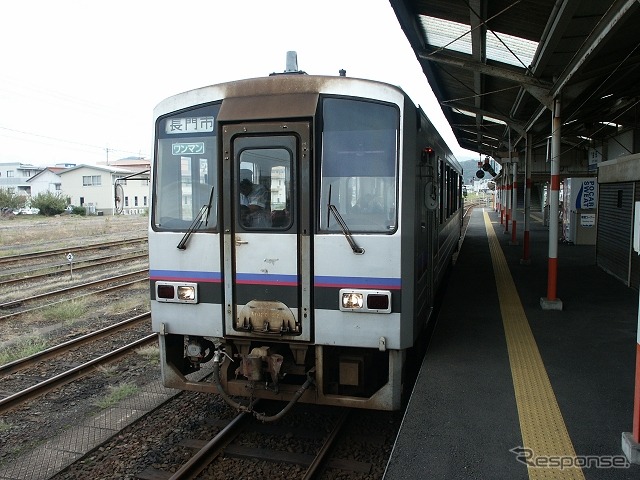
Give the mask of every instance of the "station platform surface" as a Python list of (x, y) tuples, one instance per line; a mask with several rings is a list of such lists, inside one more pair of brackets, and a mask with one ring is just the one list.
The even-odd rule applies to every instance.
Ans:
[(639, 293), (596, 266), (595, 245), (558, 244), (557, 298), (562, 302), (562, 310), (543, 310), (540, 299), (547, 297), (548, 265), (548, 227), (531, 218), (529, 264), (523, 264), (522, 223), (516, 216), (519, 245), (512, 245), (512, 232), (506, 233), (499, 214), (488, 208), (474, 208), (457, 259), (448, 280), (434, 330), (385, 472), (384, 479), (566, 479), (640, 479), (640, 465), (628, 463), (622, 449), (622, 434), (632, 430)]

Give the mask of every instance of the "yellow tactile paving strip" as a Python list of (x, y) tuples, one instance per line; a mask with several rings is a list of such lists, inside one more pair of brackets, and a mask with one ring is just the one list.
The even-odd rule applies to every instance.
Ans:
[(514, 387), (524, 449), (529, 449), (526, 455), (529, 479), (585, 479), (582, 469), (573, 466), (576, 455), (539, 352), (502, 250), (486, 210), (484, 218), (494, 270)]

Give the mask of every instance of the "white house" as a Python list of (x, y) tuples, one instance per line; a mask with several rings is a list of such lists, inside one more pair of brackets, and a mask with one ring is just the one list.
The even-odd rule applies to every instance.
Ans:
[(66, 169), (63, 167), (47, 167), (31, 177), (27, 181), (30, 186), (30, 192), (32, 197), (35, 197), (42, 193), (63, 194), (62, 189), (62, 181), (59, 173)]
[[(139, 169), (130, 169), (114, 166), (106, 166), (79, 165), (58, 173), (62, 180), (62, 188), (64, 195), (70, 197), (72, 205), (85, 207), (88, 213), (103, 214), (111, 215), (119, 212), (115, 207), (120, 207), (121, 213), (138, 215), (147, 213), (149, 204), (149, 175), (148, 170), (143, 172)], [(117, 194), (118, 199), (116, 204), (116, 182), (123, 187), (121, 191), (123, 199)]]

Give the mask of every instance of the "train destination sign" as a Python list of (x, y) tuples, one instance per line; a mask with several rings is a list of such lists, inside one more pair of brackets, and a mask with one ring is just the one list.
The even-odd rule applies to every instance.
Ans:
[(195, 142), (191, 143), (172, 143), (172, 154), (175, 155), (198, 154), (204, 154), (205, 150), (205, 146), (204, 142)]
[(202, 117), (174, 117), (170, 118), (165, 121), (165, 133), (168, 134), (203, 133), (208, 132), (213, 132), (215, 120), (213, 116), (204, 116)]

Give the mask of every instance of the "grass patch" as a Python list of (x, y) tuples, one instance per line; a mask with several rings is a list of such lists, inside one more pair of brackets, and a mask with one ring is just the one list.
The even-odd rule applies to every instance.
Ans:
[(0, 420), (0, 432), (4, 432), (9, 430), (11, 428), (10, 425), (3, 420)]
[(108, 365), (104, 365), (98, 366), (96, 370), (102, 374), (108, 377), (112, 377), (118, 374), (118, 367), (114, 364), (106, 364)]
[(70, 302), (62, 302), (47, 308), (43, 310), (43, 316), (46, 320), (50, 321), (65, 322), (76, 319), (84, 315), (87, 312), (86, 299), (82, 298), (69, 301)]
[(26, 338), (12, 345), (5, 351), (0, 351), (0, 365), (5, 365), (15, 360), (27, 357), (45, 350), (48, 346), (47, 342), (40, 338)]
[(117, 386), (109, 386), (109, 394), (104, 398), (95, 404), (102, 409), (108, 408), (116, 404), (122, 400), (131, 396), (137, 393), (139, 389), (136, 385), (128, 384), (129, 383), (124, 383)]
[(154, 344), (143, 347), (136, 350), (136, 353), (142, 357), (150, 363), (155, 365), (159, 365), (160, 361), (160, 356), (159, 347), (157, 344)]
[(108, 305), (105, 310), (106, 313), (112, 315), (136, 311), (148, 311), (150, 308), (150, 301), (148, 292), (131, 296), (117, 302), (113, 302)]

